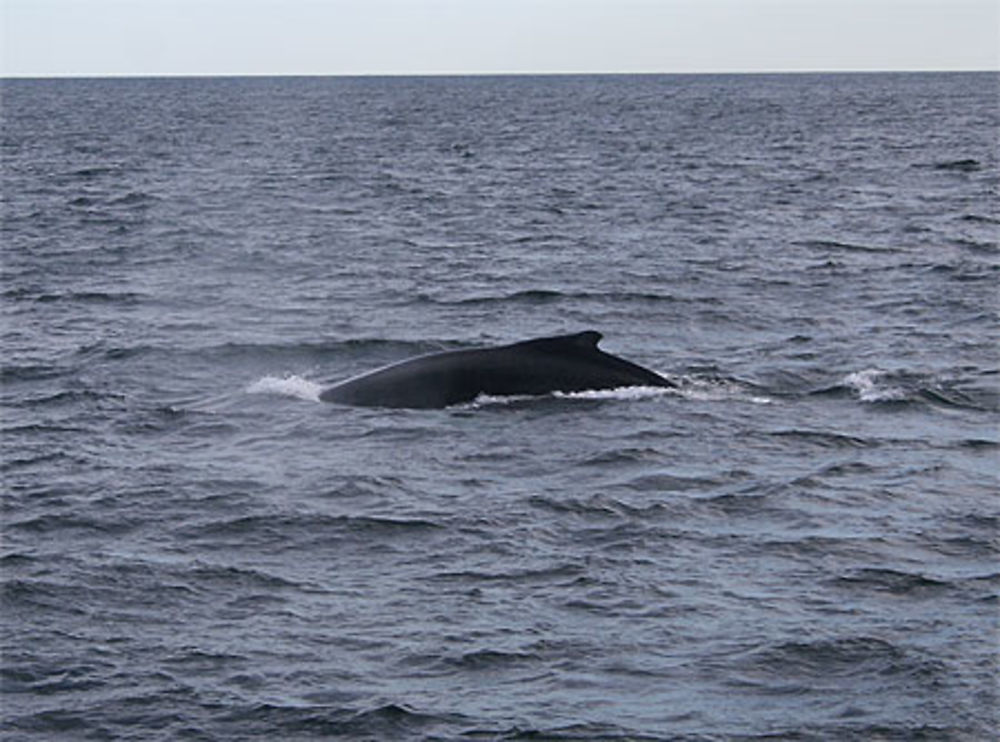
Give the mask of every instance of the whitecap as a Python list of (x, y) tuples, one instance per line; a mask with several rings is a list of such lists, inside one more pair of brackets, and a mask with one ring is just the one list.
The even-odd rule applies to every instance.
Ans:
[(901, 387), (885, 383), (889, 373), (876, 368), (870, 368), (851, 373), (844, 377), (842, 383), (853, 391), (862, 402), (888, 402), (904, 400), (907, 396), (907, 391)]

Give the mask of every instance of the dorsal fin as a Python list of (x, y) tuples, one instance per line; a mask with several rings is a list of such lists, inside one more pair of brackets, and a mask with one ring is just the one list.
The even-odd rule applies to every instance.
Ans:
[(589, 330), (578, 333), (524, 341), (514, 345), (519, 346), (525, 346), (537, 350), (554, 353), (565, 353), (597, 350), (597, 345), (602, 338), (602, 334), (596, 331)]

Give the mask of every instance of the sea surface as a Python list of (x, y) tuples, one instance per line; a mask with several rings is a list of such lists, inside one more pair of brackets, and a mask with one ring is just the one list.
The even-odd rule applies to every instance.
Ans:
[[(2, 80), (2, 512), (0, 633), (3, 740), (993, 740), (997, 730), (1000, 598), (999, 77), (997, 73), (812, 75)], [(318, 392), (336, 380), (420, 353), (497, 344), (590, 329), (603, 333), (602, 348), (663, 373), (678, 387), (485, 400), (440, 411), (360, 409), (319, 402)]]

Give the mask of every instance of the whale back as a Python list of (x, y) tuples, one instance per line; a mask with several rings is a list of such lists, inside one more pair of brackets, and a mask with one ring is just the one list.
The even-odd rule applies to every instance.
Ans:
[(666, 379), (650, 370), (602, 351), (597, 346), (602, 337), (600, 333), (592, 330), (569, 335), (534, 339), (494, 348), (459, 350), (425, 355), (403, 361), (348, 380), (325, 390), (320, 396), (322, 400), (354, 405), (414, 408), (438, 408), (474, 401), (478, 396), (541, 395), (556, 392), (575, 392), (633, 386), (673, 386)]

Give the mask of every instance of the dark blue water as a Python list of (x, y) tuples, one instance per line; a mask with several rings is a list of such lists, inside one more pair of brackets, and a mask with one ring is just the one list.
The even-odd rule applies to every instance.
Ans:
[[(2, 734), (9, 740), (354, 739), (985, 740), (996, 732), (1000, 571), (998, 474), (999, 76), (983, 74), (350, 79), (3, 80), (1, 91), (3, 167), (3, 337)], [(588, 329), (604, 333), (603, 348), (666, 374), (679, 388), (489, 401), (442, 411), (355, 409), (317, 402), (323, 384), (414, 354)]]

